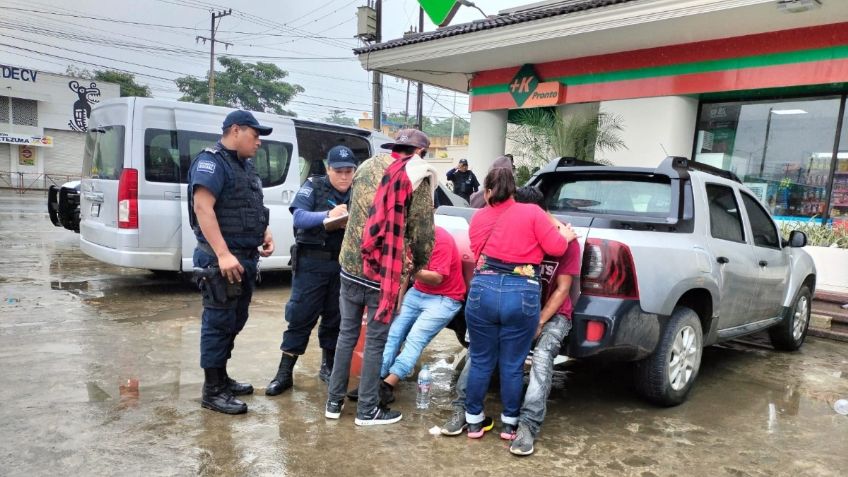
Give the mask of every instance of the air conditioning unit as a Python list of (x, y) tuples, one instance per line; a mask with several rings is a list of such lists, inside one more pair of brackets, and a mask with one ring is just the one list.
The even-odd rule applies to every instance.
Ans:
[(777, 6), (778, 10), (785, 13), (799, 13), (808, 11), (816, 8), (820, 8), (822, 4), (820, 0), (777, 0)]

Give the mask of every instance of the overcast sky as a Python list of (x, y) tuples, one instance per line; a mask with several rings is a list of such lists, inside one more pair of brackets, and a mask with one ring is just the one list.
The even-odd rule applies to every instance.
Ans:
[[(356, 31), (356, 7), (366, 4), (365, 0), (313, 0), (308, 2), (291, 0), (234, 0), (229, 3), (194, 0), (76, 0), (72, 2), (53, 0), (0, 0), (0, 64), (20, 66), (48, 72), (64, 73), (68, 65), (90, 69), (114, 68), (136, 73), (138, 82), (149, 84), (155, 97), (175, 100), (181, 96), (172, 79), (186, 75), (205, 77), (209, 64), (209, 45), (196, 42), (197, 35), (209, 36), (211, 9), (233, 8), (233, 14), (221, 20), (217, 38), (233, 44), (225, 51), (222, 44), (216, 45), (216, 53), (239, 55), (241, 60), (271, 62), (290, 72), (289, 80), (307, 89), (288, 106), (302, 118), (323, 119), (330, 109), (344, 109), (350, 117), (359, 118), (363, 111), (371, 111), (370, 77), (350, 50), (361, 43), (352, 38)], [(417, 25), (418, 0), (383, 0), (383, 40), (398, 38), (413, 25)], [(451, 117), (455, 94), (438, 88), (426, 87), (424, 114), (438, 118)], [(387, 76), (384, 83), (384, 112), (402, 112), (405, 108), (406, 82)], [(490, 16), (503, 9), (534, 2), (530, 0), (480, 0), (476, 3)], [(454, 20), (454, 24), (482, 18), (478, 10), (462, 7)], [(456, 95), (456, 115), (469, 117), (467, 95)], [(409, 109), (414, 113), (414, 85)], [(436, 27), (425, 19), (425, 31)]]

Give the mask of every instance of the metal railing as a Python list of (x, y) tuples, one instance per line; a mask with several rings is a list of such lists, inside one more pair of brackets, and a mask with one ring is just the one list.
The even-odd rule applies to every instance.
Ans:
[(32, 190), (46, 190), (52, 185), (60, 186), (67, 182), (80, 179), (79, 175), (60, 174), (48, 173), (35, 173), (0, 171), (0, 188), (6, 188), (14, 190), (20, 195)]

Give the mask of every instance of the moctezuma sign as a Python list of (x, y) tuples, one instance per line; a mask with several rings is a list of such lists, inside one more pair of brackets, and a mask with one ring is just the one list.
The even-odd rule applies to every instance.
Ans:
[(433, 23), (440, 27), (447, 26), (452, 20), (460, 6), (460, 3), (455, 0), (418, 0), (421, 7)]

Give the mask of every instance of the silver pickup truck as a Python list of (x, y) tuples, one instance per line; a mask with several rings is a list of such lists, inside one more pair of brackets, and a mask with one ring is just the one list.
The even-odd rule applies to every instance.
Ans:
[[(794, 351), (803, 344), (809, 323), (811, 301), (817, 275), (812, 259), (803, 249), (808, 238), (798, 230), (781, 238), (779, 229), (764, 207), (734, 174), (676, 157), (668, 157), (656, 169), (574, 165), (573, 158), (556, 159), (534, 175), (528, 183), (543, 192), (548, 210), (564, 223), (571, 223), (577, 232), (583, 253), (580, 279), (575, 281), (574, 327), (560, 353), (573, 358), (635, 361), (635, 385), (642, 396), (659, 405), (675, 405), (684, 401), (697, 376), (703, 347), (766, 329), (775, 349)], [(443, 207), (437, 210), (436, 222), (454, 235), (468, 272), (473, 266), (467, 228), (474, 209)], [(461, 318), (452, 324), (459, 337), (465, 333)]]

